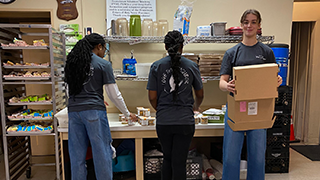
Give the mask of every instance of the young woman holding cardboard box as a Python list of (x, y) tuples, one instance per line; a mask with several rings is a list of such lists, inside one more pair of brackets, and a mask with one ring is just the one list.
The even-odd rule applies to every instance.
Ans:
[[(229, 126), (227, 122), (229, 120), (228, 115), (228, 109), (225, 115), (225, 124), (223, 150), (223, 180), (238, 180), (240, 177), (240, 169), (241, 151), (244, 139), (244, 133), (247, 137), (247, 151), (248, 155), (247, 160), (248, 160), (247, 169), (247, 180), (265, 180), (265, 162), (266, 140), (266, 129), (261, 129), (242, 131), (233, 131)], [(231, 93), (235, 93), (235, 80), (229, 80), (232, 75), (232, 68), (235, 66), (239, 66), (269, 63), (276, 63), (275, 57), (272, 50), (266, 45), (258, 41), (256, 37), (257, 32), (261, 25), (261, 15), (257, 10), (249, 9), (244, 12), (240, 20), (241, 26), (243, 30), (243, 38), (242, 42), (226, 51), (222, 63), (220, 73), (220, 82), (219, 86), (222, 91), (228, 91)], [(282, 78), (278, 75), (278, 85), (282, 84)]]

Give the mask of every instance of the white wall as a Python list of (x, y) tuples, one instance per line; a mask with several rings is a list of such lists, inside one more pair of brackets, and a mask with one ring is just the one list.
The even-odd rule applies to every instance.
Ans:
[[(251, 8), (259, 10), (262, 16), (262, 31), (263, 35), (271, 35), (275, 36), (275, 41), (278, 42), (290, 44), (291, 28), (293, 0), (202, 0), (198, 0), (194, 5), (194, 9), (191, 18), (189, 35), (194, 36), (196, 33), (196, 27), (200, 25), (208, 25), (213, 22), (224, 21), (228, 22), (226, 27), (239, 26), (240, 17), (245, 10)], [(52, 10), (53, 19), (53, 24), (57, 29), (60, 23), (78, 23), (82, 29), (86, 26), (92, 26), (95, 32), (101, 33), (105, 33), (106, 29), (105, 23), (106, 11), (106, 0), (77, 0), (76, 4), (79, 12), (79, 18), (68, 22), (60, 20), (56, 17), (57, 1), (53, 0), (19, 0), (9, 5), (0, 5), (0, 10)], [(142, 44), (131, 46), (124, 44), (119, 44), (111, 43), (111, 56), (114, 68), (120, 68), (122, 59), (124, 55), (130, 55), (130, 50), (135, 49), (135, 56), (139, 62), (152, 62), (158, 60), (165, 52), (163, 44)], [(119, 87), (131, 111), (135, 111), (136, 106), (150, 106), (147, 99), (146, 82), (118, 82)], [(225, 93), (221, 92), (218, 87), (218, 81), (205, 84), (205, 99), (203, 103), (203, 107), (209, 107), (211, 106), (218, 107), (226, 103), (226, 98)], [(173, 16), (181, 0), (157, 0), (157, 19), (167, 19), (169, 23), (169, 30), (172, 29)], [(187, 45), (184, 49), (185, 52), (223, 52), (235, 44), (196, 44), (194, 45)], [(111, 103), (108, 111), (117, 111)]]

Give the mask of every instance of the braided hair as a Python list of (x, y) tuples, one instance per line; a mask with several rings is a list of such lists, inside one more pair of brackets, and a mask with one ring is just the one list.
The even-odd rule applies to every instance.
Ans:
[(180, 79), (179, 75), (181, 74), (180, 69), (180, 64), (181, 54), (182, 53), (178, 52), (181, 47), (182, 49), (183, 45), (184, 39), (182, 35), (179, 31), (173, 30), (175, 31), (169, 31), (165, 37), (164, 42), (169, 55), (171, 58), (171, 68), (173, 72), (173, 76), (175, 85), (175, 88), (173, 92), (173, 100), (175, 101), (177, 100), (177, 96), (179, 85)]
[(90, 70), (92, 51), (94, 47), (100, 44), (105, 47), (105, 41), (103, 37), (96, 33), (92, 33), (92, 34), (86, 36), (81, 40), (77, 42), (77, 43), (70, 53), (68, 54), (65, 69), (65, 80), (67, 83), (69, 87), (69, 95), (76, 95), (80, 93), (82, 91), (83, 85), (87, 78)]

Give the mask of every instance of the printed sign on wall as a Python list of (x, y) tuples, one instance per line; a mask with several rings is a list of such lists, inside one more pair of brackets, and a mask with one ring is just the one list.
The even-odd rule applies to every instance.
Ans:
[(78, 0), (57, 0), (58, 6), (57, 13), (57, 17), (60, 19), (69, 21), (70, 20), (76, 19), (78, 16), (78, 12), (76, 6), (76, 1)]
[(156, 0), (106, 0), (106, 8), (107, 12), (106, 14), (107, 24), (107, 28), (111, 27), (111, 20), (115, 20), (119, 18), (126, 18), (129, 22), (130, 16), (131, 15), (140, 15), (141, 20), (148, 18), (153, 19), (151, 20), (156, 21)]

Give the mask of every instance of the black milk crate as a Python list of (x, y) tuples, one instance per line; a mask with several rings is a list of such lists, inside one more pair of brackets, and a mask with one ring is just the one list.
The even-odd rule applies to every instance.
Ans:
[(290, 136), (290, 124), (291, 118), (290, 120), (290, 115), (278, 114), (277, 116), (276, 114), (276, 119), (274, 123), (273, 127), (267, 130), (267, 137), (274, 136)]
[(150, 156), (146, 157), (146, 156), (142, 159), (144, 159), (144, 179), (147, 180), (161, 180), (161, 169), (163, 161), (163, 156)]
[(290, 126), (284, 126), (280, 127), (274, 127), (270, 129), (267, 129), (267, 137), (276, 136), (290, 136)]
[(273, 125), (273, 127), (288, 126), (290, 127), (291, 121), (291, 115), (289, 114), (274, 114), (276, 117), (276, 119)]
[(289, 158), (289, 146), (284, 147), (280, 146), (276, 147), (277, 146), (269, 146), (268, 148), (267, 146), (266, 153), (266, 158)]
[(202, 179), (202, 162), (203, 164), (202, 156), (189, 156), (187, 160), (186, 164), (187, 180), (195, 180)]
[(292, 106), (292, 87), (288, 86), (282, 86), (278, 87), (278, 98), (275, 99), (275, 113), (278, 114), (291, 114)]
[(265, 163), (265, 173), (288, 173), (289, 171), (289, 157), (287, 158), (266, 158)]
[[(144, 160), (144, 179), (147, 180), (160, 180), (161, 178), (161, 169), (163, 162), (163, 157), (161, 156), (154, 156), (146, 157), (145, 155)], [(186, 163), (186, 166), (187, 180), (197, 180), (202, 178), (202, 156), (189, 156)]]
[(268, 136), (267, 139), (267, 147), (282, 147), (284, 148), (289, 146), (289, 140), (290, 136)]

